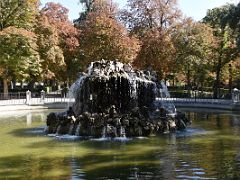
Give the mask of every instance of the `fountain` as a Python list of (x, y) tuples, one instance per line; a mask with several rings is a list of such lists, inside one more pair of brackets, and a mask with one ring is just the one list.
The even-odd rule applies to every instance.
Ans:
[[(169, 112), (167, 107), (162, 104), (156, 103), (158, 89), (155, 76), (151, 72), (147, 71), (134, 70), (131, 65), (115, 61), (110, 61), (102, 60), (100, 61), (92, 62), (88, 69), (87, 73), (82, 73), (77, 81), (70, 88), (71, 93), (75, 99), (74, 104), (66, 112), (58, 113), (50, 113), (47, 118), (47, 134), (55, 134), (64, 135), (66, 134), (79, 136), (99, 138), (144, 136), (148, 136), (166, 132), (171, 132), (184, 129), (189, 122), (185, 116), (185, 115), (179, 112)], [(166, 91), (166, 86), (165, 88), (162, 83), (163, 90)]]

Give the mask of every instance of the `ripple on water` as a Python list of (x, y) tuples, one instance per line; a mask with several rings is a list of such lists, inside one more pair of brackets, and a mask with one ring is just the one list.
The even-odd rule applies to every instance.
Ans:
[(206, 176), (206, 170), (204, 169), (205, 168), (197, 167), (196, 162), (192, 161), (190, 163), (185, 161), (181, 159), (179, 159), (178, 162), (180, 163), (180, 167), (179, 168), (174, 170), (174, 171), (176, 174), (176, 178), (179, 179), (216, 179), (214, 178), (200, 177), (202, 176)]
[(178, 172), (185, 172), (187, 170), (183, 169), (176, 169), (173, 171)]
[(189, 170), (194, 171), (204, 171), (204, 169), (202, 168), (192, 168)]
[(67, 141), (71, 141), (80, 140), (84, 138), (80, 136), (70, 135), (55, 135), (55, 139), (60, 140)]
[(36, 135), (40, 134), (44, 134), (44, 132), (45, 126), (39, 126), (41, 127), (32, 128), (25, 131), (25, 133), (30, 134), (38, 134)]
[(181, 131), (177, 131), (176, 133), (176, 137), (187, 137), (197, 135), (204, 135), (210, 133), (207, 131), (202, 129), (194, 128), (188, 128), (185, 130)]
[(189, 170), (191, 170), (193, 175), (205, 175), (206, 174), (204, 169), (202, 168), (192, 168)]
[(137, 139), (148, 139), (148, 137), (139, 136), (137, 137), (135, 138)]
[(103, 138), (93, 138), (89, 140), (94, 141), (101, 141), (99, 142), (104, 141), (111, 141), (126, 142), (132, 140), (132, 138), (122, 137), (110, 138), (112, 137), (107, 137)]
[[(99, 138), (95, 138), (79, 136), (71, 135), (63, 135), (49, 134), (46, 136), (53, 137), (54, 137), (59, 140), (68, 140), (70, 141), (75, 140), (79, 140), (84, 139), (84, 140), (88, 139), (92, 141), (119, 141), (123, 142), (128, 141), (135, 139), (144, 140), (144, 139), (148, 139), (148, 137), (140, 137), (142, 136), (132, 138), (124, 137), (119, 137), (113, 138), (109, 137)], [(175, 133), (176, 137), (187, 137), (197, 135), (202, 135), (210, 133), (211, 132), (206, 131), (202, 129), (192, 128), (187, 128), (186, 130), (182, 131), (178, 131)], [(43, 129), (42, 127), (37, 129), (29, 131), (27, 132), (30, 132), (34, 134), (43, 134)]]
[(112, 139), (115, 141), (117, 141), (124, 142), (132, 140), (132, 138), (122, 137), (117, 137)]
[(102, 138), (93, 138), (89, 140), (94, 141), (100, 141), (98, 142), (106, 141), (110, 141), (112, 139), (109, 137), (106, 137)]
[(207, 173), (200, 171), (196, 171), (192, 173), (195, 175), (205, 175)]
[[(124, 137), (117, 137), (113, 138), (109, 137), (99, 138), (93, 138), (88, 136), (84, 136), (68, 135), (63, 135), (51, 134), (47, 134), (48, 137), (53, 137), (58, 140), (68, 141), (83, 140), (98, 141), (98, 142), (107, 141), (108, 141), (125, 142), (130, 141), (134, 139), (148, 139), (145, 137), (138, 137), (134, 138)], [(41, 131), (42, 135), (43, 133), (43, 131)], [(40, 132), (40, 130), (38, 131)]]
[(175, 177), (178, 179), (192, 179), (205, 180), (214, 180), (217, 178), (211, 178), (196, 176), (192, 176), (184, 175), (180, 175)]

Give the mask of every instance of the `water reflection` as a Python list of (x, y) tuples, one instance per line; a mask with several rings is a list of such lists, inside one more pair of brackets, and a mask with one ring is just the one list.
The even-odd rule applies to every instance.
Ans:
[(185, 131), (172, 134), (165, 134), (161, 136), (145, 138), (133, 138), (127, 141), (93, 141), (80, 139), (76, 139), (72, 141), (65, 141), (70, 137), (62, 137), (56, 138), (45, 136), (41, 133), (45, 124), (45, 119), (49, 111), (22, 112), (12, 115), (2, 115), (0, 119), (1, 124), (0, 139), (1, 144), (0, 149), (0, 179), (8, 179), (12, 178), (19, 179), (74, 179), (78, 180), (83, 179), (239, 179), (240, 175), (239, 171), (240, 165), (240, 133), (239, 129), (240, 125), (240, 115), (229, 112), (212, 112), (206, 111), (196, 112), (185, 110), (193, 121), (192, 126)]
[[(1, 112), (0, 113), (0, 122), (2, 122), (6, 120), (10, 120), (13, 121), (13, 120), (22, 121), (25, 119), (26, 119), (26, 124), (28, 127), (31, 126), (33, 120), (37, 120), (43, 122), (43, 124), (46, 120), (46, 114), (49, 113), (49, 110), (21, 110), (19, 111)], [(61, 110), (55, 110), (58, 111), (63, 111)]]
[(27, 121), (27, 125), (28, 127), (31, 126), (32, 122), (32, 114), (30, 113), (29, 112), (26, 116)]

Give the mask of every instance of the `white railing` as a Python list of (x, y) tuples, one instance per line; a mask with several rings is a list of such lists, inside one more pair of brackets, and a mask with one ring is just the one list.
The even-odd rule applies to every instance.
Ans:
[(201, 99), (185, 98), (158, 98), (155, 100), (162, 102), (172, 102), (176, 104), (181, 104), (179, 103), (186, 104), (211, 104), (228, 105), (232, 105), (233, 103), (233, 101), (232, 100), (220, 99)]
[[(29, 91), (25, 93), (12, 93), (8, 95), (10, 96), (3, 96), (3, 94), (0, 94), (0, 106), (7, 105), (35, 105), (39, 104), (58, 103), (71, 103), (75, 101), (73, 98), (69, 98), (57, 92), (58, 93), (54, 93), (48, 94), (43, 91), (40, 93), (32, 93)], [(205, 99), (185, 98), (156, 98), (156, 102), (171, 102), (175, 104), (206, 104), (227, 105), (234, 105), (235, 102), (236, 104), (236, 101), (223, 99)]]
[(6, 94), (0, 93), (0, 106), (11, 105), (41, 105), (51, 103), (71, 103), (75, 101), (73, 98), (69, 98), (65, 96), (65, 95), (58, 92), (48, 93), (44, 93), (46, 92), (42, 91), (39, 93), (32, 93), (29, 91), (25, 92), (27, 93), (20, 92), (22, 93), (10, 93)]

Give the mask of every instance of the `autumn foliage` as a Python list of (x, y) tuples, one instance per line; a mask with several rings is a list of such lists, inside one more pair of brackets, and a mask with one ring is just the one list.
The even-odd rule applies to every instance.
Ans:
[[(7, 89), (10, 80), (29, 82), (28, 83), (53, 81), (68, 84), (75, 80), (79, 71), (84, 71), (87, 65), (92, 61), (104, 59), (121, 61), (126, 63), (130, 63), (137, 68), (156, 70), (159, 79), (177, 81), (187, 86), (189, 91), (192, 86), (200, 88), (206, 86), (212, 86), (217, 98), (219, 94), (218, 90), (221, 84), (232, 83), (233, 79), (240, 81), (238, 69), (239, 63), (239, 5), (228, 5), (210, 10), (202, 22), (196, 22), (189, 18), (183, 16), (178, 6), (177, 0), (128, 0), (125, 9), (119, 10), (118, 6), (111, 0), (80, 0), (85, 11), (81, 12), (78, 19), (70, 21), (68, 17), (68, 9), (57, 3), (50, 2), (41, 7), (39, 0), (29, 0), (21, 1), (14, 0), (10, 1), (1, 1), (0, 17), (0, 77), (4, 85), (4, 93)], [(231, 71), (237, 75), (230, 75)], [(225, 77), (231, 77), (228, 81)]]
[[(49, 62), (48, 64), (54, 68), (55, 72), (51, 71), (53, 76), (50, 75), (49, 78), (57, 78), (60, 80), (66, 80), (68, 75), (70, 76), (72, 71), (69, 67), (71, 67), (73, 59), (77, 56), (77, 52), (79, 45), (79, 30), (69, 21), (68, 16), (68, 9), (67, 9), (59, 4), (51, 3), (47, 3), (40, 12), (40, 19), (42, 19), (42, 26), (46, 28), (50, 28), (51, 34), (51, 38), (53, 38), (53, 45), (50, 47), (51, 51), (49, 52), (51, 55), (55, 54)], [(47, 44), (49, 36), (45, 40)], [(74, 72), (75, 74), (78, 72)]]
[(138, 54), (133, 63), (136, 67), (143, 69), (149, 68), (153, 69), (157, 71), (159, 75), (159, 77), (163, 77), (168, 73), (170, 73), (171, 69), (173, 66), (173, 56), (176, 51), (173, 45), (173, 43), (170, 36), (167, 34), (162, 33), (156, 30), (151, 30), (145, 34), (145, 38), (142, 41), (141, 49), (140, 50)]
[(80, 51), (83, 62), (82, 61), (83, 65), (90, 64), (88, 63), (95, 60), (104, 59), (117, 59), (124, 62), (132, 62), (136, 56), (139, 48), (139, 42), (134, 36), (130, 37), (127, 31), (122, 24), (118, 22), (114, 16), (116, 8), (112, 5), (108, 4), (108, 2), (103, 3), (102, 1), (95, 1), (93, 4), (93, 11), (89, 12), (86, 18), (81, 27), (80, 40)]
[(38, 16), (38, 21), (37, 26), (35, 30), (38, 35), (37, 38), (37, 42), (39, 49), (39, 53), (40, 57), (42, 60), (41, 65), (43, 69), (41, 76), (43, 76), (40, 78), (47, 79), (56, 78), (56, 76), (58, 76), (60, 70), (66, 66), (64, 59), (63, 51), (60, 46), (60, 37), (55, 27), (51, 25), (47, 17), (45, 16)]

